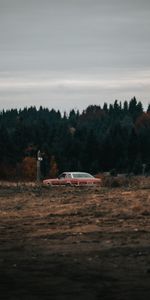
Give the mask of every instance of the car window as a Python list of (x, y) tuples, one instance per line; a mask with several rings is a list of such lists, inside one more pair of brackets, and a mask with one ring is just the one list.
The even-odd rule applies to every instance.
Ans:
[(72, 178), (71, 174), (69, 172), (67, 175), (66, 173), (66, 178)]
[(93, 176), (87, 173), (74, 173), (73, 176), (75, 178), (93, 178)]
[(67, 176), (65, 175), (67, 174), (63, 173), (59, 175), (58, 178), (61, 179), (65, 178)]

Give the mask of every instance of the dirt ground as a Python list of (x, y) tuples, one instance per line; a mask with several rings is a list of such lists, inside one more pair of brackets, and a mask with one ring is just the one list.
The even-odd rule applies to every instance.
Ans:
[(5, 300), (81, 300), (107, 299), (122, 300), (145, 300), (150, 299), (150, 188), (132, 188), (74, 187), (51, 187), (16, 185), (0, 185), (0, 299)]

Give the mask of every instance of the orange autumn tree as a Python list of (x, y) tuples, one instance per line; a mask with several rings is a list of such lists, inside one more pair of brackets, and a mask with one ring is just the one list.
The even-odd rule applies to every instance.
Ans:
[(30, 157), (25, 157), (22, 162), (21, 167), (22, 175), (24, 179), (29, 180), (35, 180), (36, 176), (37, 165), (36, 162), (36, 158)]
[(5, 162), (1, 162), (0, 165), (0, 179), (9, 180), (10, 180), (12, 181), (16, 179), (16, 168), (7, 163), (7, 165)]
[(138, 129), (138, 130), (142, 128), (149, 129), (150, 127), (150, 112), (145, 112), (147, 113), (144, 113), (137, 118), (135, 125), (136, 129)]
[(55, 156), (52, 156), (50, 162), (50, 177), (53, 178), (57, 177), (58, 173), (58, 168), (55, 158)]

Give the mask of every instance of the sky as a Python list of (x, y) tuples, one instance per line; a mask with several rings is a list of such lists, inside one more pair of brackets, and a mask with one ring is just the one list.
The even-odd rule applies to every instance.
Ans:
[(19, 108), (34, 106), (40, 106), (67, 111), (74, 109), (84, 110), (88, 105), (99, 105), (103, 106), (104, 102), (113, 103), (116, 99), (123, 102), (128, 101), (135, 96), (138, 101), (142, 101), (145, 109), (150, 102), (150, 0), (41, 0), (0, 0), (0, 110), (4, 109)]

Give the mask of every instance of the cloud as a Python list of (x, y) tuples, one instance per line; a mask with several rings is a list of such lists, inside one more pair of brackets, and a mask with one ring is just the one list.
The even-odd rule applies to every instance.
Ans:
[[(72, 90), (80, 90), (85, 89), (90, 90), (90, 89), (94, 90), (101, 89), (127, 89), (132, 87), (135, 88), (149, 86), (150, 84), (150, 71), (144, 70), (139, 72), (134, 69), (134, 72), (126, 71), (124, 74), (119, 71), (114, 74), (110, 73), (109, 77), (106, 73), (99, 75), (95, 73), (92, 77), (88, 74), (83, 74), (81, 73), (76, 75), (65, 72), (61, 74), (54, 74), (49, 72), (41, 74), (41, 72), (37, 73), (20, 73), (13, 76), (9, 73), (0, 73), (0, 90), (6, 91), (13, 90), (11, 91), (23, 89), (24, 90), (32, 89), (35, 90), (44, 90), (42, 89), (57, 90), (65, 89)], [(113, 70), (110, 71), (113, 72)]]
[(129, 100), (134, 96), (143, 102), (146, 108), (149, 102), (150, 88), (150, 72), (146, 70), (138, 73), (136, 69), (134, 72), (125, 71), (127, 72), (122, 74), (119, 69), (113, 76), (112, 69), (108, 78), (108, 73), (101, 74), (101, 76), (98, 74), (92, 77), (88, 74), (81, 74), (74, 76), (74, 73), (61, 73), (58, 78), (57, 71), (55, 74), (47, 72), (48, 73), (16, 73), (14, 77), (9, 73), (2, 73), (0, 77), (0, 95), (1, 109), (16, 108), (20, 108), (33, 105), (38, 106), (42, 105), (46, 107), (57, 109), (62, 111), (66, 110), (68, 111), (73, 108), (79, 109), (81, 110), (91, 104), (103, 105), (104, 102), (112, 103), (116, 98), (120, 101)]
[(150, 0), (112, 0), (105, 1), (101, 0), (46, 0), (42, 1), (38, 0), (0, 0), (0, 93), (1, 107), (22, 106), (32, 102), (37, 106), (41, 102), (49, 105), (49, 99), (54, 106), (59, 106), (64, 108), (73, 106), (78, 103), (79, 107), (85, 106), (91, 102), (99, 103), (108, 100), (130, 98), (135, 95), (141, 97), (144, 101), (148, 101), (150, 90), (150, 61), (149, 57), (150, 47)]

